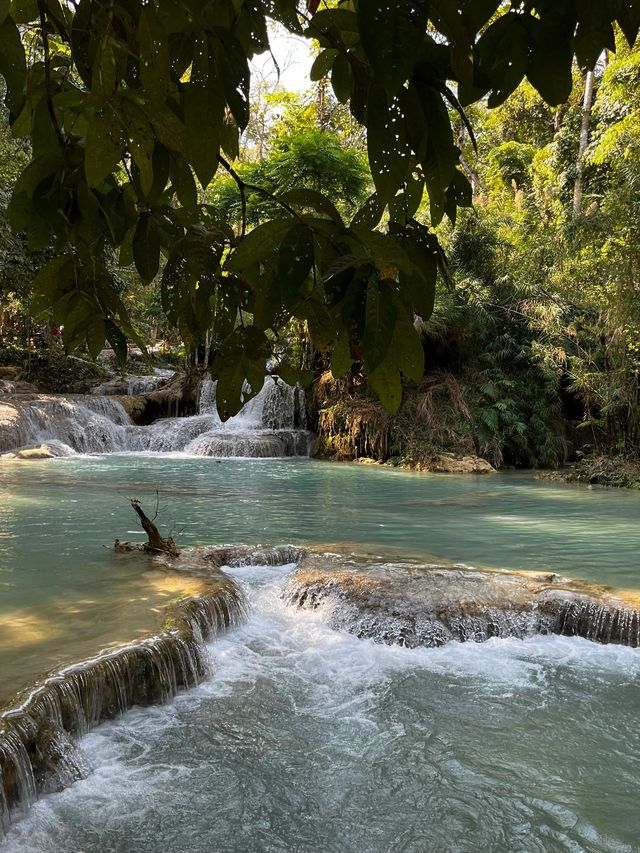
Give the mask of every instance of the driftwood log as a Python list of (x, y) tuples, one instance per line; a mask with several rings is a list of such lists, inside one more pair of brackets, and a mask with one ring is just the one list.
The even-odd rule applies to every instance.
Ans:
[(170, 536), (165, 538), (160, 533), (154, 523), (144, 512), (138, 499), (131, 499), (130, 502), (139, 519), (142, 526), (148, 537), (148, 541), (142, 545), (133, 544), (116, 539), (114, 545), (115, 550), (123, 552), (129, 551), (140, 550), (151, 553), (166, 553), (173, 557), (179, 556), (179, 550), (176, 545), (174, 539)]

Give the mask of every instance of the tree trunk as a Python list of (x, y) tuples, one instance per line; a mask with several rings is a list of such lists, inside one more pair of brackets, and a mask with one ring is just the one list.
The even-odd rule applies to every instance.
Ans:
[(576, 165), (576, 177), (574, 187), (573, 212), (574, 217), (579, 216), (582, 208), (583, 187), (584, 175), (584, 157), (589, 141), (589, 128), (594, 92), (594, 70), (587, 71), (585, 82), (585, 89), (583, 103), (582, 118), (578, 154)]
[(144, 530), (147, 534), (148, 540), (144, 547), (145, 550), (154, 552), (167, 553), (172, 556), (179, 556), (179, 551), (172, 537), (162, 537), (152, 520), (148, 518), (142, 509), (138, 500), (131, 499), (131, 505), (138, 516)]

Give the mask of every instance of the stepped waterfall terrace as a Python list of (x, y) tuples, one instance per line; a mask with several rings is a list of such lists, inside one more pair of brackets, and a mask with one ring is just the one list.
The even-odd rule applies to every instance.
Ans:
[[(640, 831), (636, 818), (640, 652), (629, 645), (596, 645), (578, 637), (532, 636), (530, 630), (479, 644), (448, 643), (441, 648), (405, 648), (350, 635), (354, 601), (327, 600), (308, 610), (291, 601), (295, 565), (259, 566), (260, 556), (226, 570), (250, 599), (246, 622), (206, 648), (214, 669), (200, 685), (164, 708), (136, 710), (82, 738), (73, 774), (86, 776), (66, 790), (41, 798), (27, 818), (12, 825), (0, 851), (116, 851), (290, 849), (313, 850), (550, 850), (561, 849), (634, 850)], [(0, 465), (2, 625), (40, 625), (31, 637), (31, 662), (15, 678), (24, 683), (46, 667), (84, 658), (104, 644), (104, 632), (90, 650), (92, 622), (123, 614), (116, 641), (158, 631), (167, 589), (145, 604), (153, 578), (172, 590), (198, 593), (206, 578), (173, 572), (142, 557), (118, 556), (102, 547), (114, 538), (138, 538), (126, 497), (136, 495), (151, 509), (159, 486), (162, 529), (180, 533), (181, 546), (220, 542), (324, 544), (321, 550), (347, 554), (346, 567), (336, 555), (336, 571), (395, 577), (423, 563), (552, 572), (633, 591), (638, 588), (636, 521), (640, 496), (536, 482), (526, 475), (499, 475), (486, 479), (424, 476), (403, 471), (293, 459), (206, 458), (183, 450), (110, 452), (99, 440), (94, 454), (31, 462), (5, 461)], [(144, 430), (161, 436), (163, 421), (141, 429), (108, 417), (116, 437)], [(263, 429), (263, 413), (249, 425), (244, 412), (231, 438)], [(0, 665), (4, 679), (18, 656), (4, 651)], [(189, 418), (164, 421), (167, 432), (188, 428)], [(205, 410), (194, 418), (209, 418), (209, 433), (225, 433)], [(476, 577), (469, 568), (458, 568), (453, 574)], [(348, 557), (351, 552), (372, 552), (366, 559)]]
[(206, 379), (200, 384), (197, 415), (190, 417), (162, 418), (147, 426), (135, 425), (117, 398), (100, 395), (67, 396), (29, 395), (9, 397), (5, 402), (0, 401), (0, 451), (15, 451), (22, 447), (54, 441), (54, 455), (67, 455), (75, 452), (94, 454), (132, 451), (179, 452), (190, 455), (232, 457), (269, 457), (309, 455), (311, 434), (306, 431), (306, 418), (303, 392), (276, 379), (267, 378), (261, 391), (245, 405), (239, 414), (222, 424), (215, 406), (215, 382)]

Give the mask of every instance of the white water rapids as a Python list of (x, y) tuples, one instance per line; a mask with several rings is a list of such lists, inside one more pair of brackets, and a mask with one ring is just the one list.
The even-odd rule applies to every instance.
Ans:
[[(93, 768), (88, 778), (37, 803), (26, 819), (13, 826), (0, 848), (3, 853), (235, 853), (287, 851), (341, 853), (477, 853), (541, 853), (593, 851), (633, 853), (640, 828), (637, 809), (639, 740), (632, 692), (640, 674), (640, 658), (634, 650), (557, 637), (447, 645), (440, 649), (410, 649), (373, 643), (330, 628), (321, 609), (308, 614), (285, 604), (281, 594), (292, 566), (250, 566), (228, 570), (248, 591), (253, 611), (246, 623), (209, 646), (214, 676), (167, 706), (133, 711), (84, 738), (80, 744)], [(579, 706), (590, 709), (577, 726), (574, 715)]]
[(124, 452), (178, 453), (192, 456), (241, 457), (259, 458), (303, 456), (309, 455), (311, 435), (306, 429), (304, 392), (273, 377), (267, 377), (259, 394), (246, 403), (238, 415), (222, 423), (215, 407), (215, 382), (205, 379), (200, 386), (199, 413), (193, 417), (163, 418), (148, 426), (135, 426), (118, 400), (103, 396), (63, 397), (45, 396), (21, 402), (13, 401), (5, 405), (11, 416), (0, 437), (0, 451), (53, 442), (56, 455), (117, 453)]

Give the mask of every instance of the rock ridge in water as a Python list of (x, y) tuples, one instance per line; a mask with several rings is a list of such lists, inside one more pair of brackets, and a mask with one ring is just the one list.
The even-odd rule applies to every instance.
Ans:
[(180, 690), (196, 685), (207, 672), (207, 660), (204, 643), (222, 631), (238, 624), (246, 616), (246, 601), (243, 593), (231, 578), (220, 570), (220, 566), (265, 565), (282, 565), (299, 562), (304, 550), (289, 545), (272, 547), (227, 545), (185, 549), (179, 558), (159, 557), (158, 562), (167, 564), (174, 571), (180, 571), (206, 579), (206, 590), (203, 594), (182, 597), (170, 606), (160, 634), (96, 656), (52, 673), (0, 711), (0, 835), (6, 830), (14, 817), (25, 812), (40, 795), (61, 790), (90, 772), (75, 740), (101, 722), (119, 715), (135, 705), (146, 706), (170, 701)]
[(100, 654), (93, 658), (64, 668), (47, 676), (32, 689), (19, 695), (13, 703), (0, 711), (0, 832), (5, 831), (15, 815), (25, 812), (40, 795), (60, 790), (87, 774), (87, 766), (74, 740), (103, 721), (115, 717), (135, 705), (146, 706), (170, 701), (180, 690), (196, 685), (208, 669), (203, 643), (225, 629), (240, 622), (246, 613), (244, 596), (232, 580), (219, 570), (209, 570), (207, 590), (203, 595), (184, 597), (171, 605), (161, 634)]
[(640, 608), (637, 603), (616, 597), (606, 588), (567, 579), (556, 575), (514, 573), (404, 564), (384, 565), (349, 564), (335, 555), (307, 554), (286, 588), (285, 599), (294, 606), (307, 609), (321, 609), (331, 627), (348, 631), (361, 638), (410, 647), (437, 647), (449, 642), (482, 642), (492, 638), (525, 638), (540, 634), (556, 634), (581, 637), (598, 643), (614, 643), (635, 647), (640, 646)]

